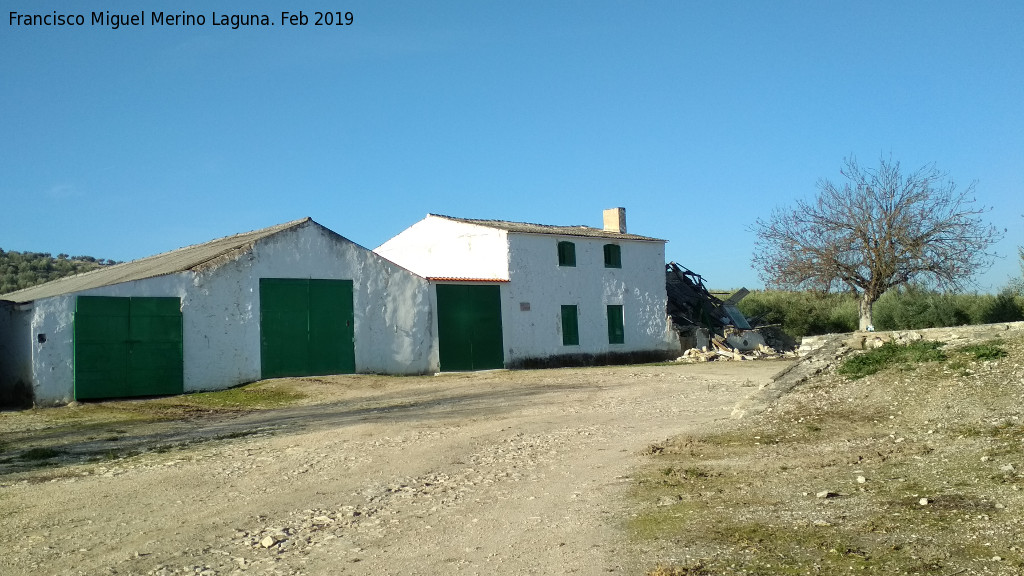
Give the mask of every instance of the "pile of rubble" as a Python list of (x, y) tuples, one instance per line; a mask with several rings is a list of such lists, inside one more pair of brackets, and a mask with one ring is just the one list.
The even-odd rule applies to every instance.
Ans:
[(706, 289), (703, 277), (671, 261), (666, 267), (667, 310), (684, 352), (679, 361), (703, 362), (721, 359), (744, 360), (785, 357), (795, 357), (795, 342), (775, 325), (753, 326), (736, 305), (750, 292), (743, 287), (723, 300)]
[(788, 358), (797, 358), (796, 351), (781, 352), (763, 343), (758, 343), (752, 348), (744, 350), (730, 346), (727, 339), (718, 335), (711, 337), (710, 346), (704, 346), (700, 348), (691, 348), (685, 351), (675, 361), (694, 363), (721, 360), (746, 361), (765, 359)]

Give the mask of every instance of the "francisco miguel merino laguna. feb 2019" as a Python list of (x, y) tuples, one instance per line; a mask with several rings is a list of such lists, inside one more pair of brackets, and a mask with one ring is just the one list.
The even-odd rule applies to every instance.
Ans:
[(96, 11), (89, 14), (52, 12), (48, 14), (31, 14), (9, 11), (9, 26), (46, 26), (57, 27), (102, 26), (114, 29), (132, 26), (204, 26), (208, 24), (215, 26), (225, 26), (234, 29), (245, 26), (271, 26), (279, 24), (285, 26), (340, 26), (351, 25), (354, 21), (353, 12), (326, 12), (316, 11), (308, 14), (301, 11), (295, 12), (281, 12), (280, 21), (272, 20), (268, 14), (228, 14), (211, 12), (209, 18), (204, 14), (178, 13), (151, 11), (148, 19), (145, 10), (134, 13), (112, 13), (108, 11)]

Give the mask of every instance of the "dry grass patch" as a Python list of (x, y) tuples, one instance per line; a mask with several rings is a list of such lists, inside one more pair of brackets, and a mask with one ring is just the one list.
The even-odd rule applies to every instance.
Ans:
[(633, 488), (639, 512), (627, 524), (633, 538), (658, 552), (648, 559), (663, 575), (697, 566), (707, 575), (746, 574), (1020, 574), (1024, 572), (1024, 424), (1024, 340), (1016, 338), (957, 347), (927, 344), (915, 352), (885, 350), (889, 358), (899, 358), (872, 374), (856, 374), (856, 379), (831, 372), (795, 389), (769, 411), (750, 419), (729, 422), (707, 432), (672, 439), (649, 449), (652, 463)]
[[(170, 445), (155, 440), (151, 445), (121, 446), (133, 442), (133, 437), (151, 434), (151, 426), (156, 423), (235, 415), (256, 410), (277, 408), (301, 402), (307, 395), (291, 380), (274, 380), (255, 383), (226, 390), (166, 397), (75, 403), (69, 406), (34, 409), (3, 413), (0, 428), (5, 441), (0, 447), (0, 476), (42, 473), (27, 479), (39, 478), (45, 480), (58, 473), (56, 467), (131, 458), (149, 451), (161, 452), (185, 445), (181, 443)], [(223, 435), (201, 439), (207, 441), (230, 438)]]

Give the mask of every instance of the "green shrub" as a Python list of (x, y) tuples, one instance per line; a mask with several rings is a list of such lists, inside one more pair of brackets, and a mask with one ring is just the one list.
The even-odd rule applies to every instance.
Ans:
[[(908, 286), (885, 293), (874, 306), (873, 323), (877, 330), (901, 330), (1016, 321), (1024, 321), (1024, 296), (1011, 287), (1006, 288), (996, 295), (983, 294), (942, 293), (917, 286)], [(853, 294), (833, 294), (819, 295), (809, 292), (755, 291), (741, 301), (739, 307), (748, 318), (758, 319), (761, 324), (779, 324), (784, 332), (797, 340), (804, 336), (855, 331), (858, 326), (858, 300)]]
[(905, 345), (899, 345), (892, 342), (887, 342), (882, 346), (847, 358), (838, 368), (837, 372), (855, 379), (870, 375), (890, 367), (900, 365), (910, 368), (919, 363), (946, 360), (946, 355), (940, 348), (944, 345), (939, 342), (922, 340)]
[(978, 316), (980, 323), (1014, 322), (1024, 320), (1024, 296), (1018, 294), (1014, 288), (1008, 287), (995, 296), (989, 297), (980, 308)]
[(967, 346), (961, 349), (972, 356), (977, 360), (992, 360), (1002, 358), (1008, 355), (1007, 351), (1001, 346), (1003, 342), (997, 339)]
[(909, 329), (1019, 321), (1024, 320), (1024, 299), (1011, 288), (1004, 288), (998, 295), (982, 294), (960, 294), (940, 293), (912, 286), (887, 293), (879, 301), (875, 309), (876, 326), (880, 329)]
[(811, 335), (854, 331), (858, 322), (857, 303), (855, 298), (848, 294), (833, 294), (819, 295), (808, 292), (754, 291), (739, 303), (740, 310), (749, 318), (758, 318), (762, 324), (780, 324), (785, 332), (795, 338)]
[(889, 291), (881, 297), (874, 307), (873, 320), (877, 330), (917, 329), (972, 324), (968, 307), (971, 302), (956, 294), (940, 293), (913, 286)]

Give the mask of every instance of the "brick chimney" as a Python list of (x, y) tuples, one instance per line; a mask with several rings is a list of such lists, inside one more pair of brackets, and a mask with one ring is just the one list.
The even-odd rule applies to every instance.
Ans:
[(625, 208), (619, 207), (603, 210), (603, 230), (609, 232), (622, 233), (626, 233), (626, 223)]

